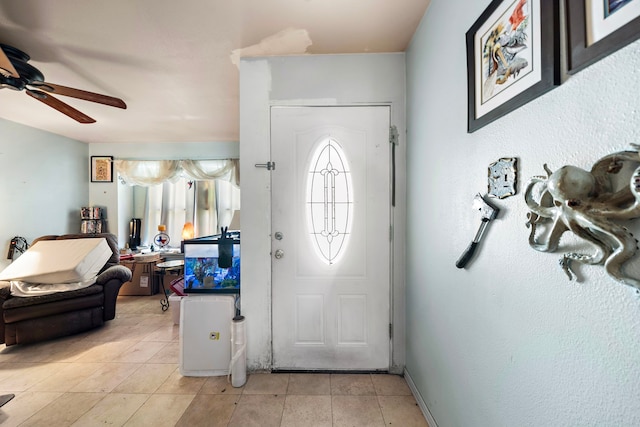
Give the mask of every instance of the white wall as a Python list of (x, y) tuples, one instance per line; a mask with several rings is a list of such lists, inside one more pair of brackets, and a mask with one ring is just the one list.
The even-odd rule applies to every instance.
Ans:
[[(191, 159), (195, 160), (208, 159), (218, 159), (239, 158), (239, 142), (196, 142), (194, 143), (120, 143), (116, 144), (98, 143), (89, 145), (90, 156), (112, 156), (116, 159), (126, 159), (130, 160), (139, 159), (150, 160)], [(133, 194), (130, 187), (122, 184), (114, 176), (114, 183), (91, 183), (89, 187), (89, 199), (92, 206), (100, 206), (106, 208), (108, 227), (109, 232), (117, 235), (119, 244), (122, 248), (128, 242), (129, 228), (129, 221), (134, 215)]]
[(242, 313), (247, 319), (247, 349), (248, 367), (252, 370), (269, 370), (271, 366), (271, 260), (270, 176), (266, 169), (253, 166), (270, 160), (270, 134), (269, 109), (271, 105), (348, 105), (373, 103), (391, 105), (391, 123), (397, 126), (400, 134), (400, 145), (397, 152), (400, 166), (397, 176), (397, 207), (395, 211), (395, 257), (393, 284), (394, 294), (394, 348), (392, 369), (402, 370), (404, 366), (404, 345), (395, 345), (404, 342), (404, 314), (398, 307), (404, 307), (404, 255), (405, 177), (402, 159), (405, 155), (405, 77), (404, 54), (372, 54), (368, 55), (315, 55), (242, 59), (240, 68), (240, 147), (242, 190), (242, 284), (241, 288)]
[(11, 238), (15, 236), (25, 237), (30, 244), (34, 238), (47, 234), (76, 233), (80, 231), (80, 208), (88, 204), (88, 147), (84, 143), (4, 120), (0, 119), (0, 200), (2, 204), (2, 212), (0, 216), (0, 271), (10, 263), (6, 258)]
[[(570, 282), (557, 264), (561, 254), (538, 253), (529, 247), (525, 204), (521, 193), (529, 177), (545, 174), (542, 165), (547, 162), (552, 171), (568, 163), (588, 170), (597, 159), (640, 141), (640, 40), (570, 78), (560, 87), (474, 133), (466, 134), (467, 107), (465, 33), (491, 1), (433, 0), (407, 53), (407, 165), (408, 195), (407, 294), (407, 371), (438, 426), (640, 426), (640, 297), (633, 290), (610, 279), (600, 266), (578, 267), (584, 282)], [(490, 224), (481, 248), (466, 270), (456, 269), (455, 262), (472, 239), (480, 222), (479, 213), (470, 207), (474, 193), (487, 191), (487, 166), (500, 157), (519, 157), (519, 194), (495, 203), (502, 209), (497, 220)]]

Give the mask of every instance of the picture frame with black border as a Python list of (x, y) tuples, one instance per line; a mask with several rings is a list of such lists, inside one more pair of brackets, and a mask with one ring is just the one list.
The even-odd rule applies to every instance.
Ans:
[(624, 1), (601, 0), (597, 3), (603, 7), (594, 7), (594, 0), (566, 0), (565, 4), (567, 24), (568, 49), (567, 72), (571, 74), (575, 74), (623, 47), (640, 38), (640, 0), (630, 0)]
[[(468, 125), (467, 132), (471, 133), (524, 105), (561, 84), (560, 37), (559, 0), (494, 0), (490, 4), (466, 33), (468, 104)], [(504, 53), (507, 42), (513, 47), (510, 52)]]
[(91, 166), (90, 172), (91, 174), (91, 182), (113, 182), (113, 156), (91, 156), (90, 166)]

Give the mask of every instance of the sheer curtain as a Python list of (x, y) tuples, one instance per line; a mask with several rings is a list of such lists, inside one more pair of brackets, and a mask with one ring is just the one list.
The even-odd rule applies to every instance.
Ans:
[(187, 180), (182, 177), (173, 182), (168, 181), (160, 184), (145, 187), (145, 198), (142, 231), (141, 239), (144, 244), (149, 245), (153, 242), (153, 238), (158, 232), (158, 225), (162, 224), (166, 226), (166, 232), (170, 238), (169, 246), (179, 246), (183, 225), (187, 222), (193, 222), (187, 218), (187, 204), (189, 201), (189, 192), (187, 188)]
[(218, 217), (218, 213), (215, 195), (215, 181), (209, 180), (201, 180), (195, 182), (195, 205), (196, 207), (193, 220), (195, 232), (197, 236), (205, 236), (219, 233)]
[(218, 230), (222, 227), (228, 227), (232, 222), (235, 213), (240, 210), (240, 189), (227, 181), (217, 180), (215, 182), (216, 199), (218, 219)]
[(235, 211), (240, 209), (238, 165), (237, 159), (229, 160), (115, 160), (115, 166), (122, 182), (143, 187), (144, 209), (141, 241), (148, 245), (153, 242), (153, 238), (158, 232), (158, 224), (166, 225), (166, 232), (170, 238), (170, 246), (178, 246), (181, 240), (182, 228), (187, 221), (193, 223), (196, 237), (220, 233), (220, 228), (230, 225)]
[(140, 185), (145, 186), (158, 184), (177, 179), (180, 175), (199, 180), (225, 180), (239, 187), (239, 168), (237, 159), (227, 159), (225, 160), (114, 160), (116, 170), (124, 182), (130, 185)]

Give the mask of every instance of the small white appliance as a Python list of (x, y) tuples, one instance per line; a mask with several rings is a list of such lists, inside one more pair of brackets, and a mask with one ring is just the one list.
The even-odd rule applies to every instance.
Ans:
[(179, 365), (180, 373), (184, 376), (222, 376), (228, 374), (231, 357), (231, 324), (235, 314), (235, 295), (198, 295), (192, 294), (180, 300), (180, 350)]

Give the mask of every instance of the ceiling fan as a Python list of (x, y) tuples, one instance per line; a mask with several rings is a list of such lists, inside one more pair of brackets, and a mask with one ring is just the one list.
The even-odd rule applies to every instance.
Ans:
[(28, 95), (81, 123), (93, 123), (97, 121), (49, 94), (63, 95), (119, 108), (126, 109), (126, 103), (118, 98), (54, 84), (45, 81), (42, 73), (37, 69), (28, 63), (30, 56), (17, 48), (0, 43), (0, 88), (7, 88), (19, 91), (24, 89)]

